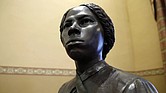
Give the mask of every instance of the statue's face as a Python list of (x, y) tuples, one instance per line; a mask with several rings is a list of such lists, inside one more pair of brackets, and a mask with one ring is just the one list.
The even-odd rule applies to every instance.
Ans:
[(66, 50), (68, 55), (73, 59), (78, 61), (79, 60), (92, 60), (90, 59), (100, 56), (98, 55), (102, 55), (103, 43), (104, 42), (103, 37), (103, 29), (101, 25), (96, 17), (87, 7), (83, 6), (79, 6), (72, 9), (68, 12), (66, 18), (63, 23), (64, 28), (62, 32), (61, 33), (61, 40)]

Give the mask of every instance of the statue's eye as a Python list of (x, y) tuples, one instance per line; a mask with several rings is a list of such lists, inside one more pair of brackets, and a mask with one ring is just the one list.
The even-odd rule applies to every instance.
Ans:
[(72, 23), (71, 22), (67, 22), (64, 24), (64, 28), (72, 26)]
[(79, 24), (81, 27), (85, 27), (94, 23), (94, 20), (93, 20), (89, 18), (84, 18), (80, 20)]

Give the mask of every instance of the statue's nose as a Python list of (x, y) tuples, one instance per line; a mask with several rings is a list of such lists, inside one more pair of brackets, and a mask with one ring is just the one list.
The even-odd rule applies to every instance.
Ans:
[(80, 30), (78, 24), (76, 22), (74, 23), (73, 24), (69, 29), (68, 34), (69, 36), (74, 35), (79, 35), (80, 34)]

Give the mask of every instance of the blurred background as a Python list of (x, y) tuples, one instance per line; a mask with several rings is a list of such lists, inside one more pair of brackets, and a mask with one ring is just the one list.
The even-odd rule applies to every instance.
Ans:
[(116, 40), (115, 45), (108, 55), (107, 54), (106, 62), (111, 65), (115, 67), (132, 73), (140, 76), (152, 82), (156, 87), (160, 93), (166, 93), (166, 76), (165, 72), (166, 66), (166, 24), (166, 19), (163, 10), (163, 5), (164, 3), (159, 0), (153, 1), (155, 0), (58, 0), (0, 0), (0, 93), (58, 93), (58, 90), (63, 83), (73, 78), (75, 74), (75, 65), (73, 61), (67, 55), (61, 43), (60, 39), (59, 26), (63, 15), (68, 9), (79, 5), (83, 3), (89, 3), (91, 2), (97, 4), (102, 7), (111, 18), (114, 24), (115, 28)]

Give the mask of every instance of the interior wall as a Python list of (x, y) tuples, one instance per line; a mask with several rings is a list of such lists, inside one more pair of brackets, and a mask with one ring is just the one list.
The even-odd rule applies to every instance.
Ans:
[(135, 70), (137, 71), (142, 70), (157, 68), (163, 67), (161, 56), (160, 45), (159, 41), (159, 37), (156, 23), (154, 17), (151, 4), (150, 5), (150, 0), (134, 0), (136, 1), (131, 0), (127, 0), (128, 10), (130, 27), (131, 31), (134, 55)]
[(132, 46), (131, 32), (130, 31), (129, 19), (127, 11), (127, 7), (126, 0), (111, 0), (109, 1), (113, 1), (109, 4), (110, 8), (109, 7), (104, 10), (107, 10), (108, 14), (112, 17), (115, 28), (115, 34), (116, 38), (115, 40), (115, 44), (113, 48), (109, 53), (107, 56), (106, 61), (111, 65), (118, 68), (129, 71), (134, 71), (134, 58)]
[(72, 76), (54, 76), (56, 77), (52, 76), (42, 76), (26, 75), (0, 75), (0, 93), (58, 93), (59, 88), (63, 85), (62, 84), (66, 82), (67, 81), (71, 80), (74, 77)]
[[(114, 47), (108, 56), (107, 61), (114, 66), (127, 70), (134, 70), (132, 55), (131, 38), (130, 34), (126, 9), (125, 0), (107, 0), (103, 1), (97, 0), (64, 0), (58, 1), (52, 0), (46, 1), (48, 0), (30, 0), (26, 1), (18, 0), (0, 0), (0, 9), (1, 13), (0, 18), (0, 40), (1, 44), (0, 49), (0, 66), (14, 66), (33, 67), (56, 68), (65, 68), (74, 69), (75, 67), (74, 62), (67, 55), (60, 41), (59, 34), (60, 36), (59, 29), (59, 25), (63, 14), (70, 8), (78, 5), (85, 2), (93, 2), (100, 5), (108, 14), (112, 19), (115, 25), (116, 32), (116, 43)], [(124, 62), (125, 64), (120, 63)]]
[(152, 82), (160, 93), (165, 93), (166, 91), (165, 87), (163, 86), (166, 86), (166, 84), (164, 76), (164, 71), (163, 69), (163, 74), (157, 75), (159, 74), (156, 74), (155, 70), (150, 72), (148, 72), (148, 68), (149, 69), (163, 68), (161, 52), (160, 49), (159, 36), (156, 23), (154, 17), (151, 4), (150, 5), (150, 0), (126, 0), (127, 2), (129, 21), (132, 41), (134, 58), (135, 67), (135, 71), (139, 71), (143, 70), (143, 74), (148, 73), (155, 73), (151, 75), (143, 75), (142, 77)]

